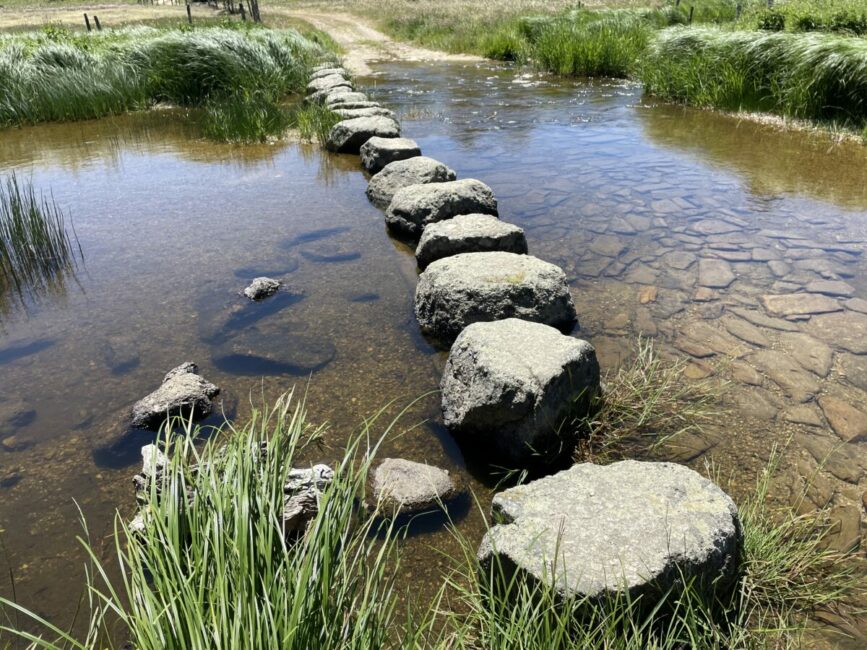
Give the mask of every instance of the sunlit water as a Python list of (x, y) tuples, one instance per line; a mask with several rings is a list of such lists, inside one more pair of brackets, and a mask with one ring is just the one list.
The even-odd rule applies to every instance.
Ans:
[[(81, 585), (83, 556), (76, 550), (78, 506), (87, 518), (94, 542), (108, 541), (114, 510), (133, 511), (132, 477), (144, 436), (124, 433), (131, 403), (155, 388), (166, 371), (186, 360), (197, 361), (205, 377), (223, 388), (224, 408), (238, 419), (295, 385), (306, 394), (312, 420), (332, 424), (319, 460), (330, 461), (363, 418), (395, 399), (387, 416), (421, 395), (382, 452), (447, 467), (484, 505), (491, 493), (477, 457), (466, 459), (438, 424), (436, 389), (444, 357), (421, 337), (411, 311), (416, 272), (411, 250), (387, 237), (380, 212), (364, 199), (366, 180), (353, 156), (327, 156), (314, 146), (290, 144), (238, 148), (202, 142), (178, 113), (159, 112), (93, 122), (7, 130), (0, 137), (0, 167), (29, 175), (71, 213), (84, 253), (84, 265), (63, 283), (66, 290), (4, 316), (0, 340), (0, 397), (25, 400), (37, 414), (0, 453), (0, 528), (18, 600), (59, 621), (69, 620)], [(754, 375), (756, 352), (766, 348), (787, 359), (792, 344), (778, 329), (759, 327), (766, 341), (745, 341), (732, 308), (763, 314), (758, 296), (796, 290), (823, 276), (844, 278), (859, 298), (867, 298), (867, 275), (860, 251), (867, 232), (867, 149), (801, 133), (786, 133), (710, 113), (646, 104), (639, 88), (622, 82), (562, 82), (496, 66), (393, 64), (360, 82), (402, 116), (405, 134), (464, 178), (477, 177), (495, 189), (502, 218), (525, 228), (532, 254), (562, 266), (570, 277), (583, 336), (595, 344), (606, 370), (628, 355), (638, 335), (654, 337), (661, 352), (681, 356), (684, 338), (708, 342), (717, 354), (698, 361), (690, 373), (726, 382), (720, 425), (665, 452), (698, 468), (710, 459), (736, 497), (748, 492), (774, 445), (792, 437), (773, 496), (783, 502), (793, 499), (817, 463), (807, 447), (827, 448), (839, 440), (812, 399), (804, 405), (768, 378)], [(844, 319), (799, 321), (793, 327), (830, 344), (834, 361), (826, 377), (804, 371), (820, 392), (864, 408), (867, 363), (856, 337), (867, 316), (847, 309)], [(852, 442), (836, 474), (822, 472), (821, 492), (811, 500), (831, 502), (848, 523), (859, 524), (867, 463), (864, 444)], [(445, 561), (430, 549), (457, 550), (449, 534), (431, 525), (407, 542), (407, 586), (434, 586)], [(700, 256), (726, 259), (736, 280), (707, 302), (694, 302)], [(281, 278), (290, 290), (261, 306), (248, 306), (237, 293), (257, 274)], [(481, 536), (482, 517), (464, 503), (452, 513), (471, 540)], [(640, 304), (642, 287), (657, 287), (656, 300)], [(786, 263), (789, 271), (775, 276), (768, 259)], [(790, 422), (794, 406), (801, 420), (815, 418), (815, 426)], [(849, 330), (843, 345), (829, 327)]]

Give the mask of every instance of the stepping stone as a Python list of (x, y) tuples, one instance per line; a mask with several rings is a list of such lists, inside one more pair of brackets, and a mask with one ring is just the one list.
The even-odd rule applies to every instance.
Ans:
[[(358, 95), (361, 93), (357, 93), (348, 85), (342, 85), (327, 88), (323, 90), (307, 95), (305, 102), (315, 104), (326, 105), (329, 99), (334, 99), (341, 95), (348, 94), (353, 95)], [(363, 100), (367, 102), (367, 98), (365, 95)]]
[(452, 340), (467, 326), (473, 323), (515, 318), (548, 324), (561, 329), (571, 329), (577, 321), (574, 304), (562, 269), (532, 256), (501, 252), (484, 252), (460, 254), (435, 261), (420, 275), (415, 297), (415, 313), (423, 331), (444, 341)]
[(694, 585), (702, 590), (726, 589), (736, 577), (742, 535), (736, 505), (718, 486), (687, 467), (671, 463), (655, 463), (627, 460), (604, 466), (585, 463), (535, 481), (503, 491), (493, 497), (492, 516), (500, 523), (488, 531), (477, 553), (483, 568), (488, 571), (516, 571), (519, 579), (550, 584), (562, 597), (602, 599), (616, 593), (627, 593), (632, 600), (642, 596), (652, 603), (669, 590), (681, 590), (684, 579), (696, 578)]
[(244, 289), (244, 295), (251, 300), (260, 300), (269, 297), (279, 290), (281, 283), (274, 279), (266, 277), (258, 277), (253, 280), (249, 286)]
[(833, 347), (857, 354), (867, 354), (867, 315), (850, 311), (838, 313), (831, 313), (812, 317), (804, 327), (811, 334), (827, 343)]
[(431, 158), (423, 156), (417, 156), (404, 160), (396, 161), (389, 164), (371, 178), (366, 193), (368, 199), (376, 206), (382, 208), (388, 207), (395, 193), (406, 186), (454, 181), (456, 176), (454, 171), (440, 162)]
[(769, 315), (778, 317), (807, 316), (843, 310), (837, 300), (820, 294), (808, 293), (793, 293), (780, 295), (765, 295), (760, 297), (760, 301)]
[(369, 98), (364, 93), (358, 92), (344, 92), (342, 87), (330, 92), (325, 96), (324, 101), (326, 107), (333, 109), (341, 107), (345, 108), (349, 108), (353, 105), (363, 102), (368, 102)]
[(818, 401), (823, 413), (834, 431), (843, 442), (852, 443), (867, 441), (867, 414), (851, 405), (845, 401), (830, 395), (822, 395)]
[(348, 78), (348, 74), (344, 67), (331, 66), (330, 67), (322, 68), (315, 71), (309, 77), (311, 81), (334, 75), (339, 75), (345, 78)]
[(192, 362), (186, 362), (167, 373), (160, 387), (149, 395), (136, 402), (132, 409), (132, 427), (157, 429), (167, 417), (180, 416), (186, 418), (200, 419), (209, 415), (212, 409), (211, 399), (219, 393), (220, 389), (200, 376), (196, 364)]
[(335, 114), (344, 119), (350, 119), (360, 117), (376, 117), (380, 116), (384, 117), (395, 118), (394, 112), (388, 109), (377, 106), (374, 107), (347, 109), (340, 108), (332, 110)]
[(385, 219), (390, 231), (417, 239), (428, 224), (448, 219), (460, 214), (479, 213), (497, 215), (497, 202), (490, 187), (474, 178), (454, 181), (422, 185), (412, 185), (401, 189), (396, 192), (386, 212)]
[(387, 458), (374, 470), (372, 482), (373, 495), (376, 503), (388, 511), (404, 513), (413, 513), (438, 508), (440, 504), (454, 497), (457, 493), (457, 489), (447, 470), (428, 465), (403, 459)]
[(709, 288), (726, 288), (734, 282), (735, 276), (728, 262), (721, 259), (712, 259), (704, 258), (699, 261), (699, 285)]
[[(375, 174), (391, 163), (412, 158), (421, 155), (420, 148), (414, 140), (406, 138), (385, 138), (373, 137), (361, 147), (360, 152), (362, 166), (370, 172)], [(386, 109), (356, 109), (356, 111), (371, 110), (388, 110)], [(338, 114), (350, 112), (337, 110)]]
[(472, 324), (465, 328), (452, 346), (443, 374), (441, 386), (444, 423), (454, 433), (478, 443), (508, 462), (522, 463), (537, 455), (570, 453), (569, 425), (561, 426), (568, 420), (586, 416), (592, 400), (599, 390), (600, 372), (594, 348), (585, 341), (564, 335), (550, 326), (512, 318)]
[(439, 259), (462, 253), (500, 251), (522, 254), (526, 254), (528, 250), (526, 238), (523, 230), (515, 225), (503, 222), (493, 215), (479, 214), (468, 214), (428, 225), (423, 232), (416, 250), (416, 256), (420, 268), (425, 268), (431, 263)]
[(339, 122), (332, 127), (326, 142), (327, 150), (339, 153), (358, 153), (360, 148), (366, 141), (375, 136), (388, 138), (400, 136), (400, 126), (395, 120), (385, 117), (360, 117)]
[(319, 92), (328, 91), (338, 87), (343, 87), (352, 88), (352, 83), (339, 73), (320, 77), (309, 82), (306, 88), (307, 95), (310, 95)]

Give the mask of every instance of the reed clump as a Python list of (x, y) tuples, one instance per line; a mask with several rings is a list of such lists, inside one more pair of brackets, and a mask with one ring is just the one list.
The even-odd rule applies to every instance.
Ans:
[(28, 298), (35, 297), (56, 287), (66, 273), (74, 269), (82, 253), (76, 234), (68, 217), (52, 198), (38, 193), (31, 182), (21, 182), (13, 171), (0, 185), (0, 305), (5, 307), (11, 302), (23, 302)]

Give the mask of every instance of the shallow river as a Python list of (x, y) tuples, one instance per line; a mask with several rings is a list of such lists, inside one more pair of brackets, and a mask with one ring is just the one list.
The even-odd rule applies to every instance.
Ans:
[[(251, 408), (295, 386), (306, 394), (312, 420), (332, 424), (321, 461), (339, 456), (340, 445), (365, 417), (394, 399), (395, 410), (420, 396), (382, 452), (447, 467), (485, 504), (490, 481), (439, 426), (435, 390), (445, 357), (421, 338), (411, 310), (416, 268), (411, 250), (387, 237), (381, 213), (364, 199), (366, 180), (353, 156), (330, 156), (309, 145), (231, 147), (202, 142), (179, 114), (168, 111), (91, 122), (3, 131), (0, 141), (0, 168), (29, 175), (71, 213), (84, 253), (83, 265), (52, 294), (28, 305), (0, 304), (0, 399), (34, 409), (37, 417), (20, 428), (5, 427), (0, 452), (0, 520), (3, 576), (12, 570), (18, 599), (57, 621), (69, 620), (80, 590), (83, 556), (76, 550), (79, 504), (97, 545), (106, 546), (115, 508), (131, 513), (138, 449), (148, 438), (123, 433), (130, 404), (155, 388), (166, 371), (186, 360), (196, 360), (206, 378), (222, 387), (225, 410), (242, 421)], [(780, 503), (797, 499), (804, 476), (816, 476), (802, 509), (830, 503), (841, 522), (840, 545), (857, 540), (867, 479), (867, 415), (867, 398), (867, 301), (867, 271), (862, 253), (867, 235), (867, 149), (702, 112), (647, 104), (638, 87), (620, 82), (581, 83), (548, 79), (501, 66), (389, 64), (359, 83), (402, 116), (405, 134), (464, 178), (477, 177), (495, 189), (502, 218), (525, 228), (532, 254), (562, 266), (570, 278), (583, 336), (596, 345), (604, 370), (628, 356), (638, 336), (654, 337), (661, 353), (693, 358), (685, 381), (707, 377), (723, 386), (719, 424), (666, 450), (667, 456), (700, 467), (710, 459), (736, 498), (749, 492), (774, 445), (788, 445), (773, 495)], [(414, 585), (434, 585), (443, 562), (429, 548), (455, 549), (450, 534), (431, 525), (408, 540), (406, 569)], [(834, 294), (832, 313), (769, 317), (759, 298), (805, 290)], [(278, 299), (241, 311), (240, 288), (257, 275), (279, 277), (292, 289)], [(471, 540), (481, 536), (482, 517), (464, 502), (453, 514)], [(850, 437), (820, 471), (817, 464)], [(2, 579), (0, 593), (11, 596), (9, 580)]]

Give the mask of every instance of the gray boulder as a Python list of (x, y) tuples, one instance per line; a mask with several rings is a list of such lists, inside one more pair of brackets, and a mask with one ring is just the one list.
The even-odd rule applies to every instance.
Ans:
[(380, 103), (367, 100), (360, 101), (356, 100), (350, 101), (341, 101), (327, 108), (332, 111), (345, 110), (355, 110), (375, 108), (383, 109)]
[(268, 277), (258, 277), (253, 280), (248, 287), (244, 288), (244, 295), (251, 300), (260, 300), (270, 296), (277, 292), (282, 284), (279, 281)]
[(423, 331), (443, 340), (452, 340), (467, 326), (473, 323), (515, 318), (544, 323), (562, 329), (571, 328), (577, 321), (575, 307), (562, 269), (531, 256), (502, 252), (460, 254), (435, 261), (420, 276), (415, 295), (415, 313)]
[(351, 91), (345, 92), (341, 87), (329, 92), (324, 99), (324, 103), (327, 107), (332, 109), (340, 107), (348, 108), (350, 104), (355, 104), (361, 102), (368, 102), (369, 98), (364, 93)]
[(380, 116), (392, 118), (395, 118), (395, 114), (391, 110), (377, 106), (371, 106), (373, 107), (347, 109), (339, 108), (333, 110), (334, 113), (344, 119), (349, 119), (359, 117), (375, 117)]
[(339, 75), (345, 78), (348, 78), (348, 74), (344, 67), (334, 65), (327, 67), (318, 69), (311, 73), (310, 78), (309, 76), (310, 81), (334, 75)]
[(456, 176), (453, 170), (436, 160), (423, 156), (417, 156), (404, 160), (395, 161), (389, 164), (371, 178), (366, 193), (369, 200), (378, 207), (385, 208), (389, 205), (395, 193), (406, 186), (454, 181)]
[(333, 74), (315, 79), (309, 82), (306, 89), (307, 93), (310, 94), (331, 90), (338, 87), (343, 87), (352, 88), (352, 83), (342, 75), (338, 74)]
[(445, 425), (456, 434), (483, 444), (486, 449), (496, 449), (499, 456), (518, 463), (531, 458), (534, 454), (553, 455), (569, 451), (574, 440), (567, 421), (573, 418), (586, 416), (600, 385), (600, 371), (594, 348), (585, 341), (564, 335), (547, 325), (511, 318), (492, 322), (471, 324), (462, 331), (452, 346), (441, 380), (442, 409)]
[(455, 181), (424, 185), (412, 185), (401, 189), (396, 192), (386, 212), (386, 223), (391, 230), (399, 234), (417, 238), (428, 224), (448, 219), (460, 214), (480, 213), (497, 215), (497, 202), (490, 187), (474, 178)]
[(527, 241), (523, 230), (515, 225), (504, 222), (492, 215), (480, 214), (459, 215), (447, 220), (430, 224), (423, 231), (415, 254), (420, 267), (424, 268), (438, 259), (462, 253), (500, 251), (522, 254), (528, 253)]
[(219, 388), (207, 381), (197, 373), (197, 365), (192, 362), (187, 362), (168, 372), (159, 388), (137, 402), (132, 409), (132, 426), (139, 428), (158, 428), (166, 418), (180, 415), (186, 418), (200, 419), (209, 415), (212, 409), (211, 399), (219, 393)]
[(428, 465), (402, 459), (387, 458), (374, 470), (372, 483), (373, 495), (378, 505), (387, 511), (398, 511), (402, 513), (412, 513), (436, 508), (439, 504), (455, 496), (457, 489), (448, 471)]
[(291, 469), (287, 476), (287, 480), (284, 486), (283, 533), (286, 537), (304, 532), (318, 512), (320, 499), (323, 491), (334, 478), (334, 472), (328, 465), (320, 464), (308, 469)]
[(323, 105), (329, 100), (335, 101), (337, 97), (346, 94), (356, 95), (355, 91), (349, 85), (341, 85), (327, 88), (307, 95), (305, 102)]
[(718, 486), (687, 467), (671, 463), (653, 463), (628, 460), (606, 465), (580, 464), (559, 473), (496, 494), (491, 510), (499, 523), (487, 533), (479, 549), (479, 560), (487, 570), (517, 571), (526, 581), (550, 583), (561, 596), (600, 598), (616, 592), (628, 592), (632, 599), (645, 595), (650, 604), (669, 589), (680, 589), (683, 579), (697, 578), (696, 586), (724, 588), (735, 578), (742, 535), (736, 505)]
[(387, 138), (400, 136), (400, 126), (395, 120), (385, 117), (360, 117), (339, 122), (332, 127), (326, 142), (326, 147), (329, 151), (341, 153), (358, 153), (360, 148), (366, 141), (375, 136)]
[[(360, 150), (361, 162), (363, 167), (374, 175), (390, 163), (422, 155), (420, 149), (415, 141), (407, 138), (382, 138), (374, 137), (367, 141)], [(367, 109), (371, 110), (387, 110), (385, 109)], [(366, 109), (355, 109), (359, 111)]]

